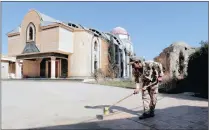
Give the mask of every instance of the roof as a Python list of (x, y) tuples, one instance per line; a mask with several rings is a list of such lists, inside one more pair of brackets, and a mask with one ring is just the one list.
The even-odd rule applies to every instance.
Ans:
[(41, 26), (46, 26), (56, 24), (56, 22), (54, 22), (42, 21), (41, 24)]
[[(121, 27), (117, 27), (112, 30), (113, 31), (109, 33), (105, 33), (94, 28), (87, 28), (79, 24), (75, 24), (75, 23), (68, 21), (70, 22), (63, 22), (55, 19), (36, 10), (33, 11), (36, 11), (39, 16), (40, 16), (41, 20), (41, 26), (46, 26), (55, 24), (60, 23), (61, 23), (74, 28), (80, 28), (88, 31), (103, 38), (107, 40), (111, 40), (111, 38), (109, 37), (113, 36), (113, 43), (119, 45), (120, 45), (120, 49), (125, 48), (127, 47), (123, 45), (127, 44), (125, 43), (130, 43), (130, 44), (132, 43), (128, 40), (124, 39), (120, 39), (117, 34), (123, 34), (128, 35), (128, 33), (125, 29)], [(20, 31), (21, 26), (18, 26), (18, 27), (10, 32), (9, 33), (21, 32)], [(36, 51), (38, 51), (37, 49)]]
[(35, 43), (33, 42), (29, 43), (26, 43), (26, 45), (22, 53), (22, 54), (29, 53), (40, 52)]
[(40, 11), (35, 10), (39, 15), (40, 16), (42, 21), (49, 22), (62, 22), (60, 21), (55, 19), (49, 16), (39, 12)]
[[(39, 12), (40, 11), (35, 10), (33, 10), (37, 12), (41, 19), (41, 26), (45, 26), (50, 25), (57, 23), (62, 23), (62, 22), (53, 18), (49, 16)], [(18, 27), (9, 32), (8, 33), (8, 34), (13, 33), (20, 32), (20, 30), (21, 26), (18, 26)]]
[(114, 34), (119, 34), (128, 35), (128, 33), (124, 28), (120, 27), (117, 27), (115, 28), (110, 32)]
[(19, 33), (20, 32), (20, 28), (21, 28), (19, 25), (18, 27), (9, 32), (8, 34), (11, 33)]
[(16, 60), (16, 58), (14, 57), (6, 56), (1, 54), (1, 60), (13, 62), (17, 61)]

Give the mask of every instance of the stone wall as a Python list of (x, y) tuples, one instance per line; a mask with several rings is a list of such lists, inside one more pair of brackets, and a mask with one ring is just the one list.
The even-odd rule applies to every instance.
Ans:
[[(184, 42), (175, 42), (168, 47), (163, 50), (164, 51), (160, 53), (160, 55), (154, 58), (154, 61), (159, 62), (161, 63), (165, 71), (166, 72), (164, 72), (166, 76), (173, 77), (175, 75), (177, 77), (181, 77), (187, 75), (187, 71), (188, 61), (189, 55), (195, 52), (195, 48), (194, 48), (190, 46)], [(184, 64), (183, 72), (182, 75), (179, 71), (179, 62), (180, 64), (179, 58), (180, 52), (182, 52), (184, 59), (183, 65)]]

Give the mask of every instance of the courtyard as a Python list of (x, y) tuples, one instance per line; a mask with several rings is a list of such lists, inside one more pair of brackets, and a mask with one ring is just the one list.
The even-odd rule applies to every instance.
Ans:
[(104, 117), (104, 120), (98, 120), (95, 116), (103, 114), (103, 106), (109, 105), (133, 92), (133, 89), (128, 89), (92, 84), (87, 84), (79, 82), (65, 81), (59, 80), (61, 81), (38, 81), (26, 80), (24, 81), (19, 80), (15, 81), (2, 81), (2, 129), (37, 129), (41, 128), (50, 129), (79, 129), (83, 128), (100, 129), (104, 128), (107, 129), (208, 129), (208, 100), (190, 96), (183, 94), (159, 94), (155, 117), (143, 120), (138, 120), (138, 115), (142, 114), (142, 105), (141, 94), (135, 95), (117, 105), (112, 108), (114, 113)]

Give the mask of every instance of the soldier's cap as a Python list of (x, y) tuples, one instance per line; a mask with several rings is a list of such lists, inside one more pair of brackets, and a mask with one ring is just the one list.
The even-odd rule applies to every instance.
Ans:
[(139, 61), (143, 62), (144, 60), (144, 58), (138, 56), (134, 56), (134, 57), (129, 58), (134, 61)]

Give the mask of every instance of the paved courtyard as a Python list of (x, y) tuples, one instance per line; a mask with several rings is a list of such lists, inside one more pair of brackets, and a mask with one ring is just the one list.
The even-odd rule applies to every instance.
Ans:
[(109, 105), (133, 92), (133, 90), (120, 88), (74, 82), (66, 81), (2, 81), (2, 129), (31, 129), (35, 128), (56, 129), (60, 128), (63, 129), (76, 129), (83, 128), (100, 129), (104, 128), (109, 129), (208, 129), (208, 101), (204, 99), (189, 96), (181, 94), (169, 95), (160, 94), (158, 97), (158, 101), (156, 109), (156, 117), (144, 120), (138, 120), (138, 115), (142, 114), (142, 105), (141, 94), (135, 95), (112, 108), (114, 113), (106, 117), (102, 120), (98, 120), (95, 116), (103, 114), (103, 108), (105, 105)]

